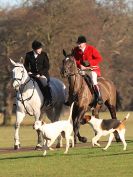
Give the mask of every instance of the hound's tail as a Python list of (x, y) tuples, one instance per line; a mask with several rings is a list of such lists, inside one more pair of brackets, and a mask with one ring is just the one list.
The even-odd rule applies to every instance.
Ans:
[(123, 123), (129, 118), (130, 114), (129, 112), (124, 119), (122, 121)]
[(71, 105), (69, 119), (68, 117), (68, 121), (71, 121), (72, 117), (72, 113), (74, 104), (74, 101)]

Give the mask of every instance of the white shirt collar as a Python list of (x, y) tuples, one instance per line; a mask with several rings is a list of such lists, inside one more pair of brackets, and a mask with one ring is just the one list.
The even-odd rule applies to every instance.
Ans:
[(82, 52), (84, 52), (86, 47), (85, 46), (82, 50), (81, 48)]
[(36, 59), (38, 55), (38, 54), (33, 50), (34, 56)]

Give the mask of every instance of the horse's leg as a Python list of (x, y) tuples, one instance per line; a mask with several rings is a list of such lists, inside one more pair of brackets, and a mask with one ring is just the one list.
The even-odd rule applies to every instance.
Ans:
[[(62, 106), (63, 106), (61, 102), (61, 105), (55, 106), (55, 110), (54, 114), (55, 114), (54, 118), (54, 122), (59, 120), (59, 118), (61, 114)], [(60, 148), (63, 147), (63, 142), (62, 141), (63, 139), (61, 135), (59, 137), (58, 135), (56, 148)]]
[(77, 105), (75, 103), (73, 107), (72, 117), (73, 125), (74, 137), (74, 141), (75, 145), (77, 142), (77, 138), (78, 130), (77, 123), (78, 113), (78, 109), (79, 109)]
[(20, 148), (20, 144), (19, 135), (19, 131), (20, 125), (23, 120), (24, 116), (25, 118), (25, 113), (24, 113), (17, 111), (16, 114), (16, 120), (15, 127), (15, 131), (14, 142), (15, 140), (14, 149), (16, 150)]
[(74, 140), (76, 145), (76, 135), (78, 137), (79, 141), (84, 142), (82, 143), (86, 143), (87, 142), (87, 138), (85, 137), (81, 137), (80, 132), (79, 134), (80, 122), (85, 113), (85, 112), (82, 108), (79, 113), (79, 117), (78, 115), (74, 121), (74, 125), (73, 123), (74, 127)]
[(109, 110), (109, 111), (111, 115), (112, 120), (113, 119), (117, 119), (116, 116), (116, 110), (115, 106), (111, 105), (107, 100), (105, 103), (105, 104)]
[(74, 121), (73, 119), (73, 124), (74, 138), (74, 144), (78, 143), (77, 142), (77, 136), (79, 132), (79, 127), (77, 127), (77, 119), (76, 117)]
[(77, 136), (79, 140), (79, 141), (85, 143), (87, 142), (87, 138), (86, 137), (82, 137), (79, 132), (80, 124), (80, 122), (79, 121), (75, 121), (73, 125), (74, 125), (74, 141), (75, 145), (77, 142)]
[[(35, 131), (37, 132), (37, 138), (38, 136), (37, 142), (37, 146), (36, 144), (35, 150), (42, 150), (42, 145), (43, 147), (42, 143), (43, 145), (42, 140), (43, 142), (42, 138), (42, 134), (40, 130)], [(42, 120), (43, 116), (43, 112), (37, 111), (40, 109), (38, 108), (35, 112), (35, 121), (38, 120)]]
[[(61, 113), (63, 104), (62, 103), (60, 104), (54, 106), (56, 107), (53, 107), (53, 108), (46, 111), (47, 117), (52, 121), (50, 122), (54, 122), (58, 121)], [(57, 143), (56, 148), (58, 148), (62, 147), (62, 138), (60, 135), (57, 139)]]
[(99, 118), (99, 111), (102, 106), (98, 104), (97, 104), (96, 108), (92, 110), (92, 115), (96, 117), (97, 118)]
[[(111, 115), (112, 120), (113, 119), (117, 119), (116, 115), (116, 111), (115, 106), (111, 105), (107, 100), (105, 103), (105, 104), (109, 110), (109, 111)], [(114, 134), (116, 141), (119, 142), (121, 141), (119, 135), (117, 131), (115, 131)]]
[(38, 136), (37, 144), (35, 148), (35, 150), (42, 150), (42, 134), (40, 130), (35, 131), (37, 132), (37, 138)]

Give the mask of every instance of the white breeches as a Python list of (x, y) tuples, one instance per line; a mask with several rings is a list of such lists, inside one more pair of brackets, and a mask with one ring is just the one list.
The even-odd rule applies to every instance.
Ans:
[(89, 71), (91, 72), (87, 72), (87, 73), (90, 77), (92, 81), (93, 85), (97, 85), (98, 84), (97, 79), (97, 73), (93, 71)]

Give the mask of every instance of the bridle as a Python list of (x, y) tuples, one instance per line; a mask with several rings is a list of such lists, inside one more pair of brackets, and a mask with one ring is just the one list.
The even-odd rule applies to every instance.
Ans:
[(14, 66), (16, 69), (16, 67), (20, 67), (23, 68), (22, 75), (22, 77), (20, 78), (13, 78), (13, 81), (17, 81), (20, 87), (19, 80), (20, 82), (23, 78), (24, 74), (24, 70), (23, 66)]
[[(79, 69), (77, 70), (77, 72), (74, 72), (74, 73), (68, 73), (65, 69), (65, 73), (67, 73), (66, 77), (70, 77), (79, 74)], [(74, 61), (73, 62), (72, 64), (71, 67), (73, 67), (74, 66), (75, 67), (75, 64)], [(70, 58), (67, 56), (65, 59), (67, 61), (67, 60), (70, 60)], [(63, 63), (64, 66), (64, 63)], [(74, 60), (74, 59), (73, 59)]]
[[(19, 86), (19, 90), (16, 90), (17, 93), (19, 92), (21, 97), (22, 98), (17, 97), (17, 95), (16, 93), (16, 98), (19, 102), (20, 100), (23, 105), (27, 113), (31, 116), (32, 116), (28, 111), (25, 105), (25, 101), (29, 101), (32, 97), (34, 94), (35, 87), (35, 83), (34, 78), (33, 80), (30, 76), (30, 79), (22, 84), (20, 84), (19, 80), (20, 81), (22, 81), (22, 80), (24, 76), (24, 70), (23, 66), (14, 66), (17, 67), (22, 67), (23, 69), (21, 78), (13, 78), (13, 81), (17, 81)], [(25, 99), (23, 99), (23, 92), (25, 87), (31, 80), (33, 83), (33, 88), (32, 91), (33, 89), (31, 96)], [(20, 86), (22, 85), (22, 89)]]
[[(76, 83), (78, 73), (80, 76), (80, 69), (77, 69), (77, 71), (73, 73), (67, 73), (66, 71), (66, 76), (68, 79), (69, 81), (71, 78), (71, 77), (75, 76), (74, 80), (73, 89), (72, 87), (73, 97), (75, 101), (77, 99), (77, 95), (80, 95), (81, 92), (83, 87), (83, 83), (82, 82), (81, 86), (79, 92), (79, 93), (74, 92), (75, 85)], [(74, 60), (71, 67), (73, 67), (75, 65)], [(68, 60), (71, 58), (67, 57), (67, 61)], [(63, 63), (63, 65), (64, 65), (64, 64)], [(83, 79), (82, 81), (83, 82)]]

